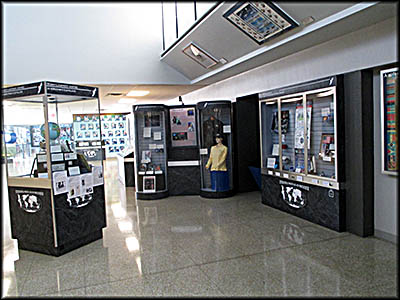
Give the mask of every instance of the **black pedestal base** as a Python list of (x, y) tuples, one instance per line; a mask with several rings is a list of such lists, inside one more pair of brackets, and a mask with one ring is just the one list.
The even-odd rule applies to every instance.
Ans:
[(136, 192), (136, 199), (141, 200), (155, 200), (165, 198), (169, 196), (169, 193), (167, 189), (166, 191), (162, 191), (153, 193), (150, 193)]
[(200, 196), (206, 198), (224, 198), (231, 197), (234, 195), (234, 191), (233, 190), (217, 192), (208, 191), (200, 190)]
[(102, 229), (99, 230), (94, 232), (86, 236), (79, 239), (73, 241), (65, 245), (60, 245), (57, 247), (49, 247), (45, 245), (37, 244), (29, 242), (25, 242), (18, 239), (18, 247), (19, 249), (31, 251), (54, 256), (60, 256), (66, 253), (97, 240), (102, 238), (103, 234)]

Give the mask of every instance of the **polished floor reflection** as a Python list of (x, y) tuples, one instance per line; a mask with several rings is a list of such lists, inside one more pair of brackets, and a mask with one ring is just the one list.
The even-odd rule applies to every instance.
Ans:
[(214, 296), (333, 296), (383, 297), (397, 295), (397, 245), (374, 238), (361, 238), (348, 233), (338, 233), (261, 204), (259, 192), (243, 193), (227, 199), (207, 199), (196, 196), (171, 197), (154, 201), (135, 200), (133, 188), (124, 189), (117, 179), (117, 164), (115, 160), (107, 160), (105, 174), (107, 211), (107, 226), (103, 238), (59, 257), (54, 257), (13, 248), (3, 251), (3, 273), (2, 296)]

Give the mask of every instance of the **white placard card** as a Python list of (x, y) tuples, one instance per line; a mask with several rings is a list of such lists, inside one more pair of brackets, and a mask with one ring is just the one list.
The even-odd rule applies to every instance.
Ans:
[(153, 137), (154, 140), (161, 140), (162, 139), (161, 132), (154, 132)]
[(64, 159), (63, 153), (52, 153), (51, 156), (51, 161), (63, 161)]
[(70, 176), (79, 175), (80, 173), (80, 171), (79, 166), (76, 166), (72, 167), (68, 167), (68, 172)]
[(150, 138), (151, 136), (151, 127), (145, 127), (143, 130), (143, 137), (146, 138)]
[(67, 171), (63, 171), (59, 172), (54, 172), (53, 175), (53, 180), (54, 194), (57, 195), (59, 194), (68, 192), (68, 186)]
[(273, 144), (272, 155), (277, 156), (279, 156), (279, 144)]
[(61, 164), (53, 164), (52, 167), (52, 171), (64, 171), (65, 169), (65, 164), (63, 163)]
[(276, 159), (277, 158), (268, 158), (267, 161), (267, 168), (273, 168), (275, 167)]
[(208, 153), (208, 149), (207, 148), (203, 148), (201, 149), (200, 150), (200, 155), (207, 155)]
[(41, 154), (43, 155), (38, 155), (37, 158), (38, 158), (38, 162), (46, 162), (47, 161), (47, 157), (46, 154)]
[(48, 178), (48, 173), (38, 173), (38, 178)]
[(64, 153), (64, 159), (67, 160), (72, 160), (77, 159), (77, 154), (75, 153)]
[(231, 126), (229, 125), (224, 125), (223, 128), (223, 133), (231, 133)]
[(61, 152), (61, 145), (53, 145), (51, 146), (50, 147), (50, 152)]

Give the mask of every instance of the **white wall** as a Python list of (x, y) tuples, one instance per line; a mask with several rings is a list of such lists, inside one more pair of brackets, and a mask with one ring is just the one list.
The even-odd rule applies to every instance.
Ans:
[(17, 4), (10, 3), (2, 3), (3, 13), (3, 84), (19, 84), (43, 80), (47, 80), (85, 84), (185, 84), (189, 83), (188, 79), (164, 63), (160, 62), (160, 54), (162, 50), (162, 33), (161, 2), (102, 3), (36, 4), (23, 3)]
[[(185, 104), (195, 103), (199, 101), (228, 99), (226, 100), (234, 100), (238, 97), (264, 91), (275, 88), (303, 82), (328, 76), (391, 63), (398, 61), (397, 52), (397, 33), (396, 20), (391, 19), (308, 49), (268, 64), (187, 94), (182, 97)], [(375, 89), (375, 106), (374, 110), (375, 176), (375, 231), (377, 236), (393, 241), (397, 236), (397, 178), (381, 174), (380, 163), (381, 152), (380, 147), (380, 126), (379, 89)], [(174, 99), (167, 103), (171, 105), (179, 102)]]
[(375, 235), (382, 238), (397, 242), (398, 231), (397, 230), (398, 217), (397, 188), (397, 183), (398, 177), (385, 174), (382, 174), (381, 169), (382, 158), (381, 139), (381, 95), (379, 70), (374, 73), (374, 143), (374, 167), (375, 171), (374, 184), (374, 196), (375, 200), (374, 207)]
[[(181, 97), (185, 104), (209, 100), (219, 100), (223, 99), (234, 100), (238, 97), (260, 92), (279, 87), (299, 83), (332, 75), (349, 72), (369, 67), (377, 66), (397, 61), (397, 28), (396, 20), (392, 18), (388, 20), (310, 48), (283, 58), (279, 60), (235, 76), (187, 94)], [(177, 103), (177, 98), (172, 100)]]

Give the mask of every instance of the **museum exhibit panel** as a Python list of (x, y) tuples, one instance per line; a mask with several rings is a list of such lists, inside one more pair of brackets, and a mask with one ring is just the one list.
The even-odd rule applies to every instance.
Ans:
[(232, 109), (231, 101), (219, 100), (221, 101), (206, 101), (197, 103), (200, 145), (200, 160), (201, 182), (200, 196), (208, 198), (218, 198), (233, 196), (233, 186), (232, 145), (232, 135), (231, 131)]
[[(18, 248), (58, 256), (103, 237), (102, 228), (106, 227), (104, 184), (103, 177), (103, 157), (102, 153), (95, 159), (88, 161), (83, 154), (76, 151), (76, 138), (73, 128), (67, 124), (72, 124), (75, 114), (89, 114), (93, 116), (92, 125), (100, 129), (98, 88), (84, 86), (44, 81), (28, 84), (15, 86), (2, 89), (3, 101), (3, 115), (4, 131), (8, 137), (6, 145), (8, 186), (12, 238), (18, 239)], [(101, 144), (101, 134), (91, 141)]]
[(167, 181), (167, 159), (166, 144), (168, 108), (164, 105), (134, 105), (133, 107), (135, 158), (135, 176), (136, 198), (142, 200), (150, 200), (163, 198), (169, 196)]
[(169, 195), (198, 195), (200, 191), (200, 169), (199, 152), (197, 131), (197, 118), (196, 105), (180, 105), (178, 106), (168, 106), (168, 126), (169, 138), (167, 139), (168, 173), (168, 185)]
[(343, 168), (339, 161), (343, 158), (343, 153), (337, 152), (343, 150), (342, 141), (338, 133), (338, 126), (337, 122), (338, 114), (343, 117), (343, 113), (337, 103), (344, 100), (337, 95), (337, 89), (344, 89), (337, 84), (337, 77), (331, 77), (300, 85), (260, 93), (260, 122), (261, 138), (260, 145), (261, 149), (262, 203), (280, 209), (318, 224), (339, 231), (345, 230), (344, 199), (344, 193), (340, 183), (344, 180), (339, 176), (338, 168)]

